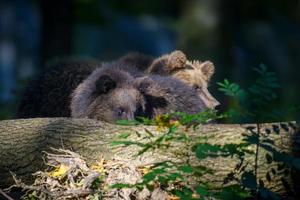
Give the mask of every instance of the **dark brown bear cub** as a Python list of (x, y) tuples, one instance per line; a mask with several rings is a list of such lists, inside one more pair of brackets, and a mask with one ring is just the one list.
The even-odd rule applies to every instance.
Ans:
[(60, 117), (91, 118), (111, 122), (121, 119), (126, 119), (131, 120), (138, 116), (144, 116), (152, 118), (159, 114), (165, 114), (174, 111), (179, 111), (192, 114), (202, 111), (205, 107), (201, 100), (194, 89), (171, 77), (151, 76), (144, 76), (136, 75), (134, 71), (129, 72), (125, 69), (130, 69), (124, 62), (98, 63), (75, 62), (59, 63), (43, 74), (29, 86), (24, 95), (17, 113), (17, 117), (27, 118), (32, 117)]
[(23, 93), (17, 110), (16, 117), (19, 118), (51, 117), (67, 117), (71, 115), (70, 104), (71, 99), (70, 95), (82, 81), (88, 77), (96, 68), (101, 67), (101, 64), (96, 61), (69, 61), (65, 60), (54, 63), (46, 67), (46, 69), (32, 80), (30, 82)]
[(86, 117), (101, 120), (112, 122), (119, 119), (133, 120), (137, 112), (141, 113), (146, 104), (143, 96), (138, 89), (138, 88), (133, 85), (134, 79), (130, 74), (125, 71), (119, 69), (114, 66), (110, 66), (110, 64), (107, 64), (101, 68), (96, 69), (71, 93), (71, 101), (70, 105), (71, 109), (71, 116), (77, 118), (82, 118)]

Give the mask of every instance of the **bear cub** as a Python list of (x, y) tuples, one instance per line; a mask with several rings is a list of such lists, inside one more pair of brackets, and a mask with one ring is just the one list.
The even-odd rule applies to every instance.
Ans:
[(206, 107), (193, 88), (190, 87), (182, 82), (171, 77), (164, 77), (157, 75), (143, 76), (137, 71), (128, 71), (131, 67), (121, 61), (116, 61), (108, 63), (88, 62), (77, 61), (79, 62), (63, 62), (56, 65), (52, 66), (50, 70), (45, 71), (41, 76), (30, 84), (24, 94), (16, 115), (19, 118), (46, 117), (60, 117), (89, 118), (112, 122), (122, 119), (132, 120), (139, 116), (152, 118), (160, 114), (165, 114), (174, 111), (185, 112), (191, 114), (197, 113), (203, 111)]
[(207, 108), (213, 109), (220, 104), (210, 93), (208, 89), (208, 84), (215, 71), (215, 67), (213, 63), (209, 61), (202, 62), (197, 60), (195, 61), (189, 61), (186, 56), (181, 50), (176, 50), (168, 54), (163, 55), (157, 58), (142, 54), (138, 53), (130, 53), (120, 58), (121, 61), (127, 64), (136, 70), (140, 70), (145, 74), (156, 74), (162, 76), (171, 76), (194, 88), (204, 103)]

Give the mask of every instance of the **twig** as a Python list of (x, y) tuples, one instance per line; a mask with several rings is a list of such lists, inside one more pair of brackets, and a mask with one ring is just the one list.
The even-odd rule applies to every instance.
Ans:
[(257, 175), (258, 161), (258, 157), (260, 142), (260, 125), (261, 124), (257, 123), (257, 142), (256, 146), (255, 159), (254, 171), (256, 183), (256, 199), (258, 199), (258, 190), (257, 179)]
[(6, 198), (6, 199), (11, 200), (15, 200), (12, 198), (8, 195), (2, 190), (0, 188), (0, 194)]

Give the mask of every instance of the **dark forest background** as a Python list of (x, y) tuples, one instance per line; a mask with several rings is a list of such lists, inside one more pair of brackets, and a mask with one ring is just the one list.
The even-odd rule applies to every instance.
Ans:
[[(118, 57), (130, 51), (136, 51), (157, 56), (178, 49), (183, 50), (190, 59), (211, 60), (216, 64), (216, 74), (211, 84), (210, 91), (222, 104), (220, 110), (231, 104), (227, 98), (217, 90), (216, 82), (227, 78), (243, 86), (249, 85), (256, 75), (252, 70), (262, 62), (271, 70), (278, 74), (281, 86), (279, 101), (282, 106), (299, 105), (300, 89), (300, 0), (294, 0), (225, 0), (124, 0), (39, 0), (0, 0), (0, 119), (8, 119), (12, 117), (22, 90), (30, 78), (44, 67), (48, 61), (63, 57), (86, 58), (96, 58), (107, 61)], [(300, 119), (299, 115), (294, 117)]]

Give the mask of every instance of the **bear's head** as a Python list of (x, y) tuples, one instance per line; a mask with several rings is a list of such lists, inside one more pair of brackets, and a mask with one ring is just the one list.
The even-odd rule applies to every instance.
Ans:
[(76, 88), (71, 96), (71, 116), (77, 118), (91, 118), (111, 122), (122, 119), (133, 120), (137, 112), (140, 112), (145, 104), (143, 96), (136, 87), (132, 85), (134, 78), (127, 72), (108, 65), (108, 66), (97, 69), (85, 80)]
[(220, 104), (210, 93), (208, 90), (208, 84), (215, 71), (215, 68), (213, 63), (209, 61), (202, 62), (198, 61), (187, 61), (185, 67), (181, 69), (179, 69), (173, 72), (172, 76), (184, 82), (195, 89), (206, 106), (213, 109)]
[(189, 114), (195, 114), (203, 111), (207, 108), (202, 100), (199, 96), (196, 90), (179, 80), (170, 76), (149, 75), (147, 76), (136, 78), (134, 84), (139, 90), (143, 95), (146, 104), (143, 108), (145, 112), (143, 113), (145, 117), (153, 118), (159, 115), (175, 112), (183, 112)]

